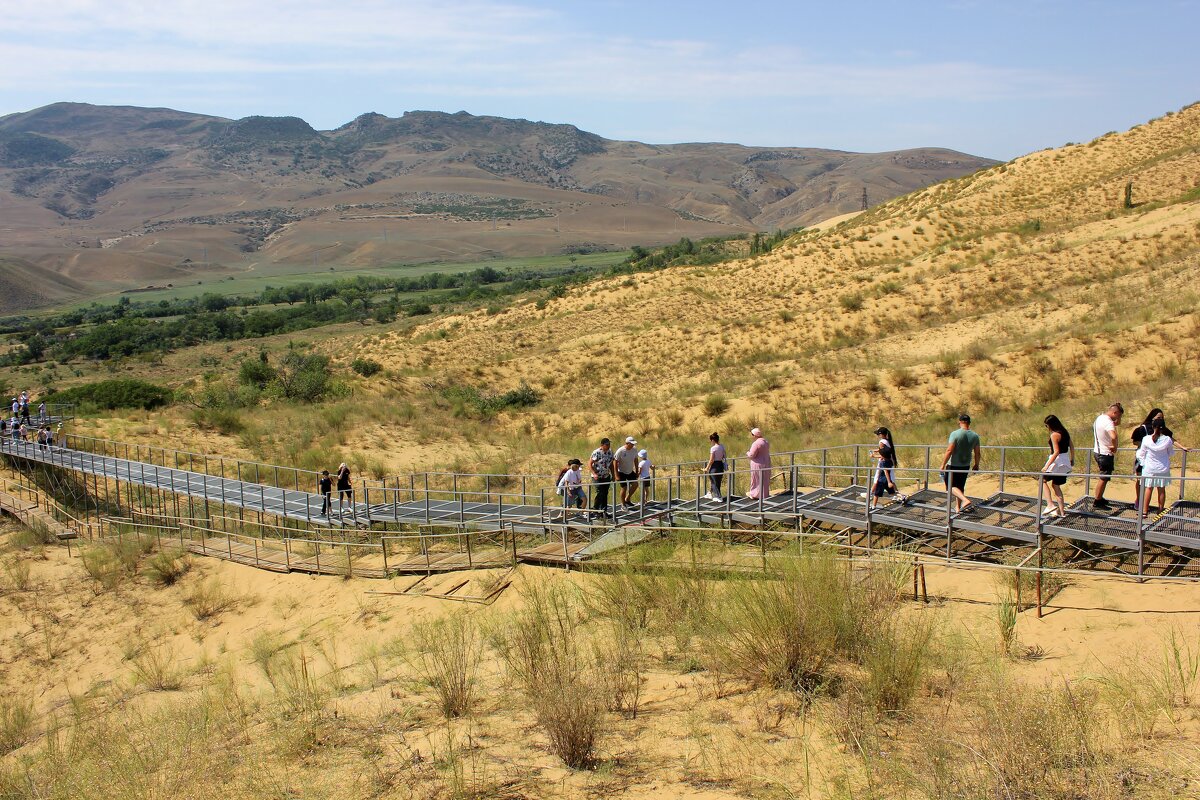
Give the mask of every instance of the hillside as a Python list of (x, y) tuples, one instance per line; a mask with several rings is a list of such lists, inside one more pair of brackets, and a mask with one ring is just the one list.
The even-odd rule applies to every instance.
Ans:
[(550, 255), (802, 225), (859, 208), (864, 187), (872, 204), (994, 162), (937, 147), (867, 155), (809, 148), (757, 148), (728, 144), (655, 145), (609, 140), (567, 125), (434, 112), (409, 112), (398, 118), (368, 113), (333, 131), (317, 131), (299, 118), (250, 117), (232, 120), (170, 110), (60, 103), (0, 118), (0, 203), (4, 252), (104, 289), (132, 287), (153, 280), (178, 282), (287, 262), (305, 268), (448, 260), (474, 260), (503, 255)]
[[(1195, 355), (1200, 342), (1196, 280), (1200, 272), (1200, 107), (1193, 106), (1122, 133), (1035, 154), (890, 201), (865, 214), (798, 234), (765, 256), (701, 267), (684, 266), (596, 280), (561, 292), (544, 291), (462, 313), (417, 317), (385, 325), (344, 325), (296, 335), (197, 346), (169, 354), (151, 370), (139, 361), (82, 367), (87, 377), (103, 368), (184, 387), (237, 379), (211, 366), (256, 357), (261, 347), (278, 360), (296, 339), (330, 357), (354, 395), (327, 400), (316, 420), (308, 407), (274, 403), (231, 409), (222, 433), (192, 418), (188, 407), (85, 423), (101, 434), (122, 439), (169, 435), (178, 447), (317, 467), (351, 460), (361, 473), (449, 467), (553, 473), (568, 457), (586, 455), (600, 435), (636, 435), (662, 462), (694, 458), (710, 430), (737, 436), (753, 422), (769, 430), (776, 449), (862, 440), (875, 425), (888, 424), (907, 442), (942, 440), (948, 420), (967, 408), (988, 441), (1041, 445), (1040, 417), (1053, 411), (1077, 429), (1086, 429), (1101, 398), (1120, 398), (1135, 416), (1162, 405), (1185, 443), (1200, 441), (1200, 392), (1194, 391)], [(477, 414), (447, 398), (465, 390), (502, 394), (523, 382), (542, 394), (538, 406), (491, 416)], [(38, 372), (38, 365), (13, 371), (17, 382), (70, 384), (74, 364)], [(371, 379), (349, 371), (355, 358), (378, 360), (385, 370)], [(1125, 188), (1132, 182), (1132, 208), (1124, 208)]]

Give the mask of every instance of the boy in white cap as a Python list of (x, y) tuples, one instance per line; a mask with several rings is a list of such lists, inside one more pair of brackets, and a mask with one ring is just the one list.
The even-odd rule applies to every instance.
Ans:
[(637, 443), (634, 437), (630, 436), (625, 439), (624, 445), (615, 452), (614, 459), (621, 495), (620, 499), (622, 507), (633, 507), (632, 498), (636, 490), (637, 470), (637, 454), (636, 447)]
[(651, 461), (645, 448), (638, 451), (638, 479), (642, 492), (642, 503), (653, 500), (653, 473), (656, 468)]

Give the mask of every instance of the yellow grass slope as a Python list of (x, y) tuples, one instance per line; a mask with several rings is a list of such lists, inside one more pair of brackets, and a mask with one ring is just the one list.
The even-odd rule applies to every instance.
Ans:
[[(455, 382), (506, 387), (524, 380), (549, 392), (544, 414), (523, 417), (526, 428), (605, 431), (667, 407), (684, 410), (671, 427), (703, 419), (702, 401), (715, 391), (735, 399), (729, 414), (778, 427), (808, 427), (830, 420), (875, 417), (884, 403), (892, 420), (914, 420), (964, 407), (1018, 410), (1057, 399), (1090, 396), (1185, 373), (1200, 334), (1192, 291), (1200, 266), (1200, 106), (1192, 106), (1121, 134), (1038, 153), (891, 201), (828, 229), (803, 232), (769, 255), (712, 267), (683, 267), (596, 282), (539, 307), (532, 302), (498, 313), (443, 318), (410, 331), (337, 343), (344, 357), (371, 354), (396, 369)], [(1133, 208), (1124, 207), (1125, 187), (1132, 181)]]

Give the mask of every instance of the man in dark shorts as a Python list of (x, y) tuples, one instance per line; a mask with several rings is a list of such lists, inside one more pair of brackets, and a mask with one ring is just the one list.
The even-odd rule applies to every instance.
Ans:
[(614, 458), (617, 476), (620, 488), (620, 501), (622, 506), (628, 508), (633, 506), (632, 498), (637, 486), (637, 454), (636, 447), (637, 443), (634, 437), (630, 436), (625, 439), (624, 445), (616, 451)]
[(600, 511), (604, 516), (608, 516), (612, 513), (608, 510), (608, 497), (613, 478), (612, 472), (614, 457), (611, 451), (611, 444), (609, 438), (603, 438), (600, 443), (600, 447), (594, 450), (589, 458), (588, 465), (594, 487), (593, 510)]
[(956, 500), (958, 512), (971, 511), (971, 505), (965, 494), (965, 487), (969, 471), (979, 469), (981, 451), (980, 436), (970, 429), (971, 421), (970, 415), (964, 413), (959, 416), (959, 428), (951, 433), (940, 469), (948, 489)]
[(1113, 508), (1103, 496), (1111, 475), (1113, 474), (1117, 444), (1116, 426), (1120, 424), (1123, 413), (1123, 406), (1118, 402), (1114, 402), (1094, 421), (1094, 441), (1093, 456), (1099, 475), (1092, 504), (1093, 509), (1099, 511), (1109, 511)]

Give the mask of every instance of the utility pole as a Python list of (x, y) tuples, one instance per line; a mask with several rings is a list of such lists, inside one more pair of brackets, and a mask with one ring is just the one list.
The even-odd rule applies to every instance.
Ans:
[(861, 204), (862, 211), (866, 211), (868, 208), (868, 194), (867, 189), (864, 185), (862, 193), (862, 206)]

